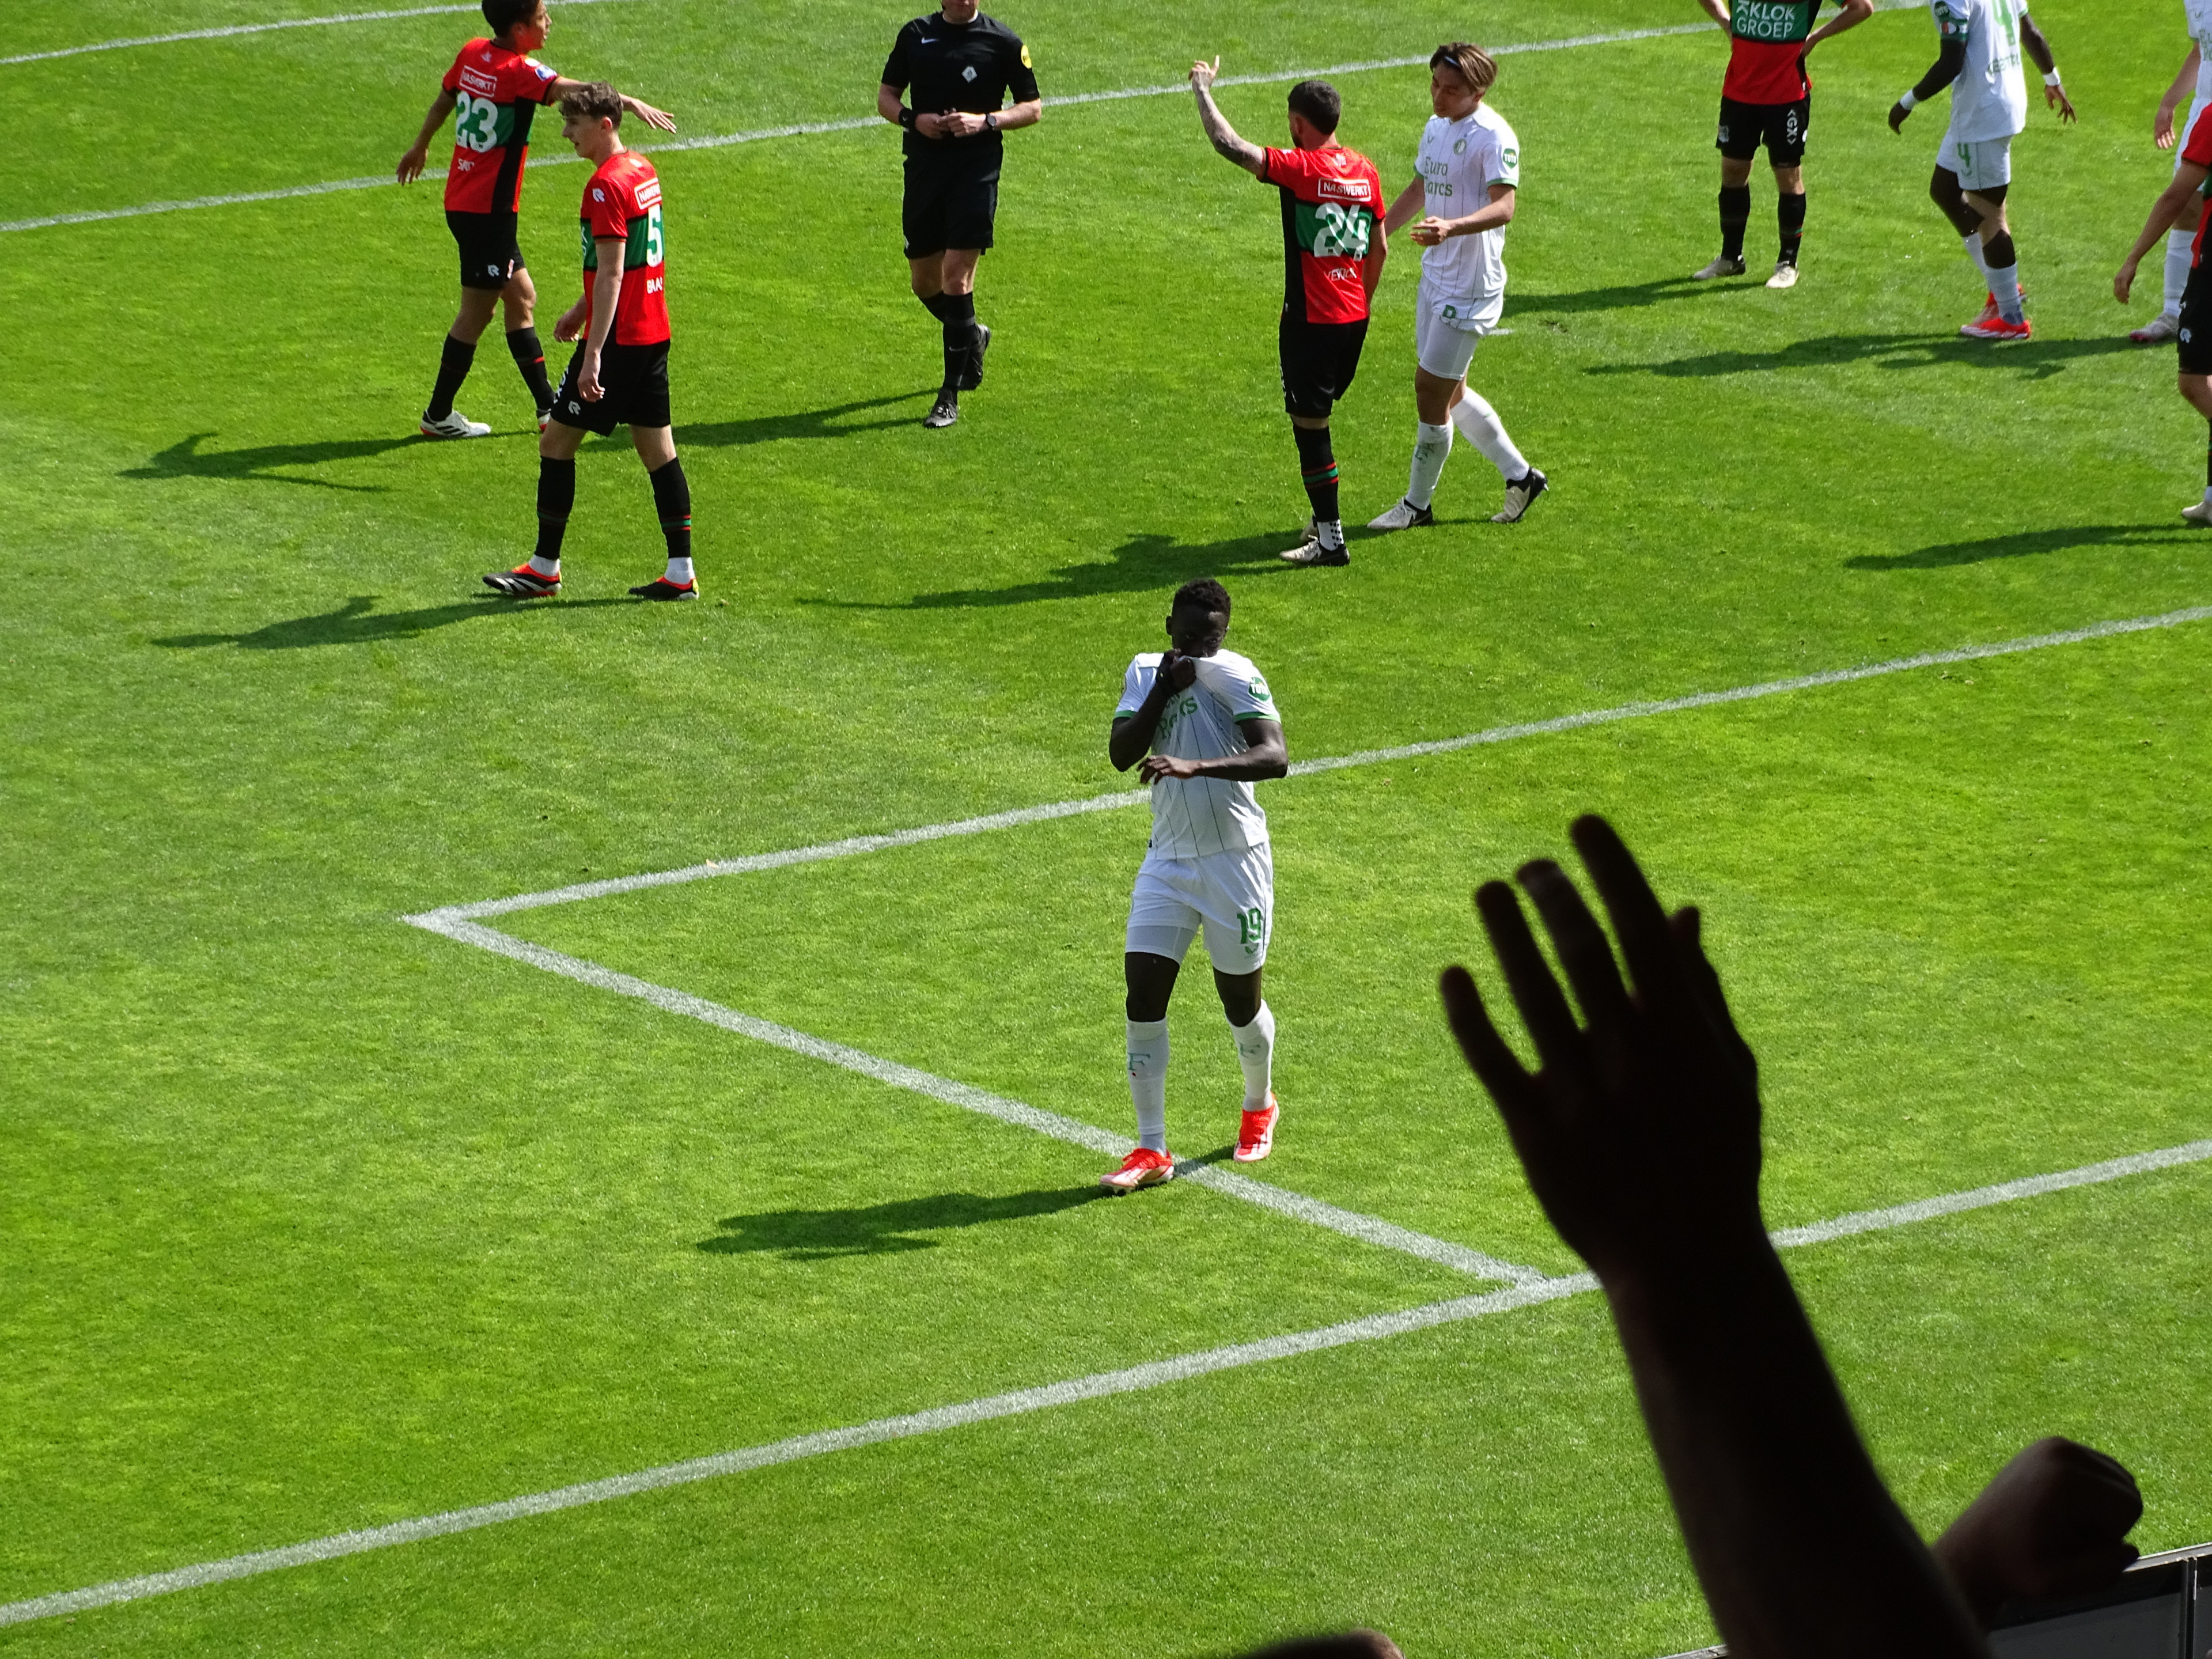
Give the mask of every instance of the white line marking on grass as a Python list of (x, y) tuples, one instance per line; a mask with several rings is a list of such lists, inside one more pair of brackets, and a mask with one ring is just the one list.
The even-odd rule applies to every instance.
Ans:
[[(2197, 606), (2139, 618), (2102, 623), (2075, 629), (1923, 653), (1873, 664), (1668, 699), (1638, 702), (1488, 729), (1463, 736), (1297, 762), (1289, 769), (1293, 776), (1400, 761), (1606, 724), (1712, 707), (1879, 678), (1923, 668), (1972, 661), (2172, 627), (2212, 618), (2212, 606)], [(659, 887), (882, 851), (1143, 804), (1149, 792), (1134, 790), (1007, 811), (970, 818), (653, 872), (611, 878), (489, 901), (441, 908), (407, 920), (420, 925), (459, 921)]]
[(2174, 1147), (2124, 1157), (2071, 1170), (2019, 1180), (1874, 1211), (1853, 1212), (1807, 1226), (1777, 1231), (1770, 1236), (1779, 1249), (1826, 1242), (1861, 1233), (1890, 1229), (1928, 1219), (2079, 1187), (2101, 1183), (2158, 1170), (2212, 1160), (2212, 1139), (2203, 1139)]
[[(1503, 1290), (1254, 1341), (1217, 1347), (1143, 1364), (823, 1431), (516, 1498), (1, 1605), (0, 1626), (15, 1625), (189, 1589), (520, 1520), (843, 1451), (1176, 1383), (1231, 1370), (1418, 1332), (1581, 1295), (1597, 1288), (1592, 1275), (1543, 1278)], [(1911, 1224), (1936, 1217), (2212, 1158), (2212, 1140), (1856, 1215), (1773, 1234), (1778, 1243), (1809, 1243)]]
[[(374, 188), (396, 182), (391, 176), (371, 176), (258, 191), (240, 192), (0, 222), (0, 234)], [(696, 138), (664, 140), (633, 146), (648, 153), (721, 149), (788, 137), (853, 131), (884, 125), (878, 115), (786, 125)], [(1712, 24), (1689, 24), (1503, 46), (1492, 49), (1493, 56), (1574, 49), (1704, 32)], [(1426, 56), (1370, 60), (1325, 67), (1220, 77), (1216, 84), (1224, 86), (1262, 84), (1423, 64), (1428, 61)], [(1043, 100), (1050, 106), (1070, 106), (1169, 95), (1188, 91), (1187, 82), (1069, 94)], [(204, 33), (240, 33), (296, 25), (270, 24), (108, 43), (0, 60), (0, 64), (164, 40), (199, 38)], [(572, 163), (577, 157), (555, 155), (532, 159), (538, 167)], [(1878, 10), (1918, 3), (1920, 0), (1881, 0)], [(431, 169), (421, 175), (425, 182), (444, 178), (444, 170)], [(473, 10), (471, 7), (425, 9), (428, 10)], [(417, 14), (359, 14), (361, 17)], [(312, 21), (346, 21), (351, 18), (332, 18)]]
[[(481, 13), (478, 4), (439, 4), (398, 9), (369, 11), (206, 27), (150, 36), (123, 38), (55, 49), (0, 57), (0, 65), (29, 63), (137, 47), (258, 34), (274, 31), (420, 17), (438, 15)], [(586, 4), (612, 3), (617, 0), (560, 0), (563, 8)]]
[[(609, 991), (889, 1085), (1116, 1158), (1128, 1149), (1127, 1137), (766, 1020), (462, 920), (435, 912), (405, 920), (428, 931), (605, 991)], [(1176, 1176), (1223, 1194), (1377, 1247), (1394, 1250), (1476, 1276), (1519, 1285), (1543, 1282), (1545, 1276), (1535, 1269), (1499, 1261), (1475, 1250), (1206, 1164), (1180, 1164)]]

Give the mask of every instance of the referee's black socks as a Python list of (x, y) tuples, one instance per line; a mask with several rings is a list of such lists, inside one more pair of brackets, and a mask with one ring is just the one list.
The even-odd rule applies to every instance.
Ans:
[(957, 295), (944, 291), (923, 302), (942, 322), (945, 370), (942, 392), (953, 396), (967, 375), (976, 340), (975, 313), (972, 293)]

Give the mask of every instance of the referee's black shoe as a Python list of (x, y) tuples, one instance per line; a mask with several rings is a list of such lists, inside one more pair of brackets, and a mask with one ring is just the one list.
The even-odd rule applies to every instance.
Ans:
[(940, 428), (948, 427), (957, 422), (959, 412), (957, 394), (951, 387), (940, 392), (932, 409), (924, 417), (923, 423), (927, 428)]
[(961, 375), (957, 389), (964, 392), (980, 389), (983, 378), (984, 357), (991, 338), (991, 331), (988, 326), (978, 323), (975, 326), (974, 343), (969, 350), (967, 364)]

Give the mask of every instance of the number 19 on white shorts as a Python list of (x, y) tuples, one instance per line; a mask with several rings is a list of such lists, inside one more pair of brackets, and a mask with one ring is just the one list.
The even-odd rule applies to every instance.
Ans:
[(1207, 953), (1216, 971), (1233, 975), (1253, 973), (1264, 963), (1272, 929), (1273, 900), (1271, 847), (1265, 844), (1193, 858), (1169, 858), (1148, 854), (1137, 874), (1131, 902), (1125, 950), (1182, 960), (1194, 938), (1203, 928)]

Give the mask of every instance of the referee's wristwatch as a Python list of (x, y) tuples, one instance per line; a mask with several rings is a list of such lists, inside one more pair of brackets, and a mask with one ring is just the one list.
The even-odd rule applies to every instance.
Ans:
[(987, 112), (985, 118), (986, 126), (988, 130), (995, 132), (1000, 129), (996, 112)]

